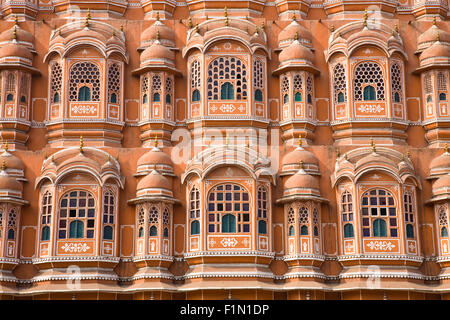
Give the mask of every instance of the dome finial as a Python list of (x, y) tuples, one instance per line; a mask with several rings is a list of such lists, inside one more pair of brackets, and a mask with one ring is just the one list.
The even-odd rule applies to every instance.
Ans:
[(437, 25), (436, 18), (437, 17), (433, 17), (433, 25), (436, 26)]
[(227, 8), (225, 5), (224, 10), (224, 17), (228, 17)]
[(157, 30), (156, 37), (155, 41), (156, 40), (159, 41), (160, 39), (160, 35), (159, 30)]
[(80, 153), (83, 153), (83, 149), (84, 145), (83, 136), (80, 136), (80, 143), (79, 150), (80, 148)]
[(292, 15), (292, 20), (295, 21), (296, 21), (296, 18), (295, 11)]
[(18, 29), (14, 28), (13, 33), (13, 40), (17, 40), (17, 30)]
[(373, 152), (376, 152), (376, 148), (373, 138), (372, 139), (371, 137), (370, 142), (372, 149)]
[(8, 152), (9, 146), (8, 145), (8, 141), (7, 140), (5, 141), (4, 150), (6, 152)]
[(347, 160), (348, 160), (348, 156), (346, 152), (344, 155), (344, 159)]
[(159, 21), (160, 20), (160, 16), (158, 10), (156, 13), (156, 20)]
[(189, 17), (188, 22), (188, 26), (190, 30), (193, 26), (191, 17)]
[(335, 31), (335, 29), (334, 25), (331, 25), (330, 27), (330, 31), (333, 32)]
[(297, 31), (294, 37), (294, 40), (298, 41), (299, 37), (298, 33)]
[(365, 28), (366, 26), (367, 28), (367, 22), (368, 16), (367, 7), (364, 12), (363, 24)]
[(299, 135), (298, 146), (301, 147), (302, 147), (302, 139), (301, 135)]
[(155, 134), (154, 145), (154, 147), (157, 148), (158, 146), (158, 138)]
[(6, 164), (5, 160), (2, 160), (1, 166), (1, 170), (4, 171), (6, 170)]
[(89, 8), (86, 16), (85, 25), (87, 27), (89, 27), (89, 21), (91, 18), (90, 10)]
[(300, 160), (299, 163), (299, 168), (302, 169), (304, 168), (303, 160)]
[(197, 23), (195, 27), (195, 33), (199, 33), (199, 24)]
[(338, 148), (336, 151), (336, 155), (338, 159), (340, 156), (340, 152)]
[(17, 26), (18, 24), (18, 20), (19, 22), (18, 18), (17, 14), (16, 16), (15, 14), (14, 21), (14, 25)]
[(448, 153), (448, 145), (449, 144), (445, 143), (444, 148), (445, 153)]
[(438, 31), (436, 34), (436, 42), (439, 42), (440, 40), (440, 35)]

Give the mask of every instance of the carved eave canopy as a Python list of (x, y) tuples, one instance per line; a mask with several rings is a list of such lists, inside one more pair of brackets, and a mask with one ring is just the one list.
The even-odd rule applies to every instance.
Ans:
[(409, 157), (395, 150), (384, 147), (377, 147), (374, 151), (374, 147), (366, 147), (352, 150), (345, 154), (337, 158), (334, 172), (331, 176), (331, 181), (333, 189), (338, 184), (340, 180), (346, 178), (355, 183), (366, 173), (376, 171), (383, 172), (392, 177), (400, 184), (404, 184), (408, 179), (414, 183), (417, 188), (422, 189), (420, 180), (415, 173), (413, 165)]
[(408, 60), (404, 47), (403, 41), (396, 29), (396, 27), (389, 26), (378, 21), (374, 22), (370, 20), (361, 22), (361, 21), (352, 22), (344, 25), (333, 31), (328, 42), (328, 50), (325, 51), (325, 56), (327, 63), (333, 54), (337, 53), (341, 53), (348, 57), (350, 57), (355, 50), (363, 46), (375, 46), (385, 53), (386, 57), (391, 57), (394, 53), (398, 53), (406, 60)]
[(39, 187), (40, 184), (47, 180), (51, 183), (55, 185), (65, 177), (75, 172), (85, 173), (93, 177), (102, 187), (108, 180), (116, 182), (122, 189), (124, 188), (125, 178), (120, 175), (120, 166), (119, 162), (104, 151), (96, 148), (86, 147), (81, 149), (77, 147), (72, 147), (57, 152), (44, 160), (41, 170), (41, 175), (35, 180), (35, 188)]
[(195, 174), (203, 180), (208, 174), (217, 168), (224, 166), (236, 166), (245, 170), (252, 178), (256, 180), (262, 177), (268, 177), (272, 184), (276, 185), (276, 173), (271, 167), (271, 163), (269, 158), (263, 156), (251, 148), (235, 145), (224, 146), (210, 147), (200, 152), (191, 160), (187, 164), (185, 172), (181, 177), (181, 183), (184, 184), (189, 176)]
[(58, 54), (61, 58), (65, 58), (74, 50), (81, 47), (90, 46), (94, 48), (106, 59), (114, 53), (120, 56), (126, 64), (129, 60), (125, 44), (125, 36), (123, 31), (117, 29), (111, 25), (100, 21), (86, 19), (68, 23), (53, 31), (51, 35), (48, 53), (44, 56), (44, 62), (47, 62), (50, 56), (54, 53)]
[(215, 42), (222, 40), (234, 40), (244, 45), (253, 55), (258, 49), (264, 52), (270, 60), (271, 54), (267, 44), (267, 36), (264, 30), (250, 21), (245, 19), (224, 17), (226, 18), (218, 18), (204, 21), (188, 31), (186, 45), (181, 52), (184, 59), (191, 50), (197, 49), (204, 54)]

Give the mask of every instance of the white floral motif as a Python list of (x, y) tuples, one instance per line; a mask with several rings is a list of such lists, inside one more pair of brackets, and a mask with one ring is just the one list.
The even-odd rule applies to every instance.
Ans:
[(396, 246), (389, 241), (372, 241), (367, 244), (367, 245), (370, 249), (380, 251), (385, 251), (387, 250), (392, 251), (392, 249)]
[(364, 104), (366, 105), (360, 105), (358, 109), (359, 109), (360, 112), (365, 113), (379, 113), (383, 111), (384, 111), (384, 107), (378, 104), (379, 105)]
[(234, 238), (224, 238), (219, 242), (225, 247), (235, 247), (237, 245), (238, 241)]
[(63, 249), (65, 253), (66, 252), (74, 253), (75, 252), (79, 253), (81, 252), (85, 252), (91, 248), (85, 243), (66, 243), (60, 248)]
[(96, 107), (91, 105), (92, 106), (86, 105), (76, 105), (72, 107), (72, 112), (75, 114), (92, 114), (92, 115), (96, 114)]

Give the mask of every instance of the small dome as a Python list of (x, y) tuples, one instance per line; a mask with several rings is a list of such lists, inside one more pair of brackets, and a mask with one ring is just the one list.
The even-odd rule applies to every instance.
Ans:
[(114, 35), (112, 35), (108, 40), (106, 44), (107, 46), (116, 45), (122, 47), (123, 47), (124, 44), (123, 44), (121, 40)]
[(305, 60), (311, 62), (313, 61), (314, 57), (314, 56), (310, 49), (300, 44), (299, 40), (295, 40), (292, 44), (290, 44), (287, 48), (283, 49), (279, 55), (279, 58), (280, 64), (292, 60)]
[(91, 158), (86, 156), (85, 154), (80, 152), (74, 157), (69, 158), (62, 162), (58, 167), (59, 168), (63, 168), (67, 165), (73, 166), (77, 165), (82, 166), (84, 167), (89, 166), (96, 169), (97, 171), (101, 171), (101, 166), (98, 162)]
[(0, 173), (0, 190), (9, 190), (18, 192), (22, 192), (23, 188), (22, 184), (12, 177), (4, 170), (3, 169)]
[(86, 27), (86, 28), (83, 29), (79, 31), (75, 32), (71, 34), (66, 37), (66, 43), (71, 42), (69, 41), (85, 38), (94, 38), (99, 40), (103, 43), (106, 43), (107, 40), (105, 36), (98, 32), (94, 30), (90, 29)]
[(0, 48), (0, 59), (8, 57), (17, 57), (24, 58), (29, 60), (33, 60), (33, 56), (29, 49), (24, 46), (17, 43), (10, 43)]
[(297, 173), (287, 179), (284, 185), (285, 190), (287, 189), (298, 188), (319, 189), (319, 184), (316, 178), (308, 174), (302, 169), (300, 169)]
[(289, 165), (297, 165), (301, 161), (305, 164), (311, 164), (318, 165), (318, 160), (314, 154), (310, 152), (299, 146), (294, 150), (286, 155), (282, 160), (282, 166)]
[(22, 160), (19, 158), (13, 155), (7, 151), (5, 151), (1, 154), (0, 155), (0, 163), (3, 163), (4, 160), (7, 169), (12, 169), (25, 170), (25, 166)]
[(433, 26), (427, 30), (418, 37), (418, 46), (420, 47), (425, 45), (428, 43), (432, 43), (436, 41), (437, 36), (439, 36), (440, 41), (443, 42), (450, 42), (450, 34), (447, 32), (438, 28), (434, 23)]
[(137, 166), (159, 165), (162, 164), (172, 166), (172, 162), (170, 156), (165, 153), (155, 146), (153, 149), (147, 152), (139, 158), (137, 162)]
[(281, 31), (278, 38), (280, 47), (284, 45), (282, 44), (289, 43), (290, 41), (294, 41), (297, 37), (298, 38), (300, 42), (304, 42), (308, 44), (311, 44), (312, 35), (311, 34), (307, 29), (294, 20), (285, 28)]
[(144, 63), (149, 60), (157, 59), (161, 59), (170, 60), (173, 62), (175, 58), (175, 56), (174, 52), (169, 49), (165, 46), (160, 44), (159, 41), (155, 41), (151, 46), (145, 49), (142, 53), (140, 58), (141, 64)]
[(137, 185), (137, 191), (145, 189), (153, 189), (151, 188), (163, 189), (172, 190), (171, 185), (168, 179), (166, 178), (156, 170), (152, 170), (149, 174), (142, 179), (141, 179)]
[(146, 29), (144, 31), (141, 35), (141, 40), (142, 44), (144, 44), (156, 40), (157, 38), (163, 40), (168, 40), (174, 42), (175, 38), (173, 30), (158, 20), (153, 25)]
[(433, 193), (439, 189), (444, 188), (450, 188), (450, 174), (445, 174), (447, 175), (442, 176), (434, 182), (433, 187), (432, 185)]
[(365, 165), (369, 164), (369, 165), (382, 162), (382, 163), (387, 164), (393, 167), (397, 167), (397, 164), (392, 160), (375, 152), (371, 152), (373, 153), (364, 156), (358, 160), (355, 164), (355, 168), (358, 168)]
[(424, 50), (421, 54), (419, 59), (421, 64), (426, 60), (432, 58), (441, 57), (446, 58), (450, 60), (450, 46), (444, 44), (439, 41), (435, 41), (435, 43), (428, 48)]
[(354, 41), (362, 38), (366, 38), (379, 39), (381, 35), (379, 31), (367, 28), (368, 27), (364, 27), (361, 31), (354, 33), (350, 36), (348, 37), (347, 41), (348, 43), (352, 43)]
[(15, 39), (19, 42), (25, 42), (32, 43), (34, 38), (32, 34), (28, 31), (24, 30), (17, 26), (15, 26), (12, 28), (2, 32), (0, 35), (0, 42), (10, 41), (14, 39)]

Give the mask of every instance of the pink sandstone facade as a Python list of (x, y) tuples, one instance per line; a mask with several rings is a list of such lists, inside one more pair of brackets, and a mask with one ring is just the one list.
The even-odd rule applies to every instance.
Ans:
[(275, 0), (221, 1), (129, 0), (0, 0), (0, 14), (0, 298), (5, 299), (450, 299), (450, 153), (446, 148), (450, 140), (450, 48), (449, 1), (399, 0)]

